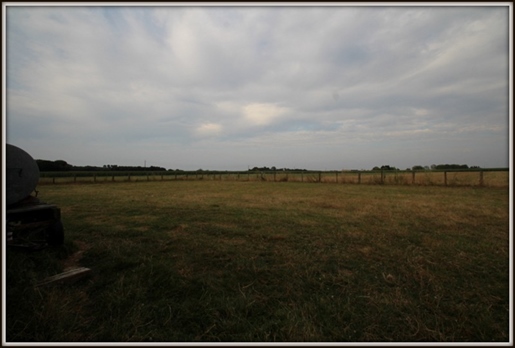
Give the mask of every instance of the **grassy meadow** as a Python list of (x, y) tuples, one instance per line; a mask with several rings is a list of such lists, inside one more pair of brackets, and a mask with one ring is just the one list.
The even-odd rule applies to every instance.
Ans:
[[(65, 245), (34, 252), (8, 249), (6, 269), (6, 342), (412, 342), (507, 342), (509, 338), (509, 194), (508, 188), (452, 187), (404, 185), (346, 185), (281, 182), (196, 180), (52, 185), (40, 185), (38, 198), (61, 207), (65, 234)], [(74, 283), (35, 287), (36, 283), (67, 268), (80, 266), (92, 268), (92, 275)]]

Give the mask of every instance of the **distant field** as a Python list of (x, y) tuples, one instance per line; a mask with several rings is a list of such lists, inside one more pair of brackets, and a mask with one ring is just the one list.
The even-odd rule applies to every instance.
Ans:
[(415, 172), (403, 171), (395, 171), (375, 172), (371, 171), (355, 172), (348, 171), (332, 172), (213, 172), (152, 172), (148, 173), (140, 172), (131, 173), (105, 172), (64, 172), (42, 173), (39, 184), (51, 184), (98, 182), (160, 181), (181, 180), (228, 181), (262, 181), (285, 182), (302, 182), (309, 183), (320, 182), (324, 183), (377, 184), (456, 186), (472, 186), (505, 187), (509, 186), (509, 172), (505, 170), (484, 170), (483, 172), (475, 171), (450, 171), (446, 172), (434, 171), (419, 171)]
[[(66, 238), (65, 246), (31, 253), (9, 249), (7, 254), (6, 319), (7, 341), (40, 342), (465, 342), (508, 342), (509, 335), (509, 190), (505, 188), (456, 187), (401, 185), (313, 185), (300, 183), (205, 180), (178, 180), (88, 185), (43, 185), (38, 187), (40, 200), (61, 206)], [(93, 275), (74, 284), (33, 288), (37, 282), (70, 266), (90, 267)]]

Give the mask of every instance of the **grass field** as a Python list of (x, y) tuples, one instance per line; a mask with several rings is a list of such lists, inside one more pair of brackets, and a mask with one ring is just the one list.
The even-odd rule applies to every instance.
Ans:
[[(7, 254), (6, 315), (6, 341), (137, 342), (506, 342), (509, 338), (509, 192), (506, 188), (374, 185), (323, 185), (306, 183), (215, 181), (204, 180), (72, 185), (45, 185), (38, 187), (40, 199), (61, 206), (66, 238), (64, 246), (31, 253), (9, 249)], [(91, 267), (93, 275), (75, 283), (34, 288), (37, 282), (70, 266)]]

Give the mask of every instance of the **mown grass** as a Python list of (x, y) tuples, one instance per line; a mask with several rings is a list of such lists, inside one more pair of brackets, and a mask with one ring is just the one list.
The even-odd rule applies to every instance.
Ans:
[[(6, 341), (95, 342), (273, 342), (504, 342), (509, 340), (509, 197), (507, 188), (336, 185), (266, 182), (168, 181), (162, 182), (39, 186), (39, 198), (61, 206), (66, 238), (65, 246), (33, 253), (8, 250), (6, 296), (7, 308)], [(71, 265), (90, 267), (94, 275), (73, 284), (34, 288), (35, 283)]]

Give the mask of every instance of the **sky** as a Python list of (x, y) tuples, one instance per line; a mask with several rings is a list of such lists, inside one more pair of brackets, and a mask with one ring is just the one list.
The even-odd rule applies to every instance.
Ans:
[(346, 4), (289, 6), (162, 6), (15, 6), (7, 6), (4, 54), (6, 143), (20, 147), (36, 159), (63, 160), (75, 166), (104, 165), (152, 166), (188, 170), (244, 170), (258, 166), (320, 170), (371, 169), (375, 166), (389, 165), (404, 169), (417, 165), (464, 164), (486, 168), (508, 167), (510, 154), (509, 4), (453, 6), (351, 6)]

